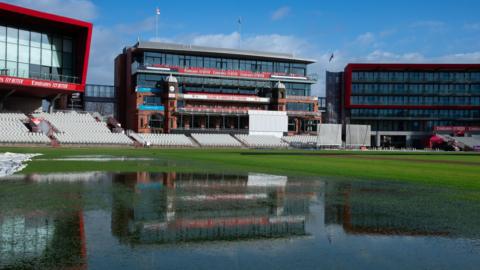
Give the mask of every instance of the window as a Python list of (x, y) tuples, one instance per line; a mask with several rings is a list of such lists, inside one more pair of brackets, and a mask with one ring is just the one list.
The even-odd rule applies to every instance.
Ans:
[[(6, 43), (2, 42), (0, 42), (0, 60), (4, 60), (6, 59)], [(1, 62), (3, 61), (0, 61)]]
[(31, 37), (30, 43), (31, 47), (41, 48), (41, 34), (36, 32), (31, 32)]
[(7, 29), (7, 43), (18, 44), (18, 29), (9, 27)]
[(30, 53), (29, 48), (28, 46), (24, 46), (20, 45), (19, 48), (19, 57), (18, 61), (24, 63), (29, 63), (30, 59)]
[(161, 98), (156, 96), (145, 96), (143, 99), (143, 104), (146, 105), (153, 106), (157, 106), (161, 105)]
[(41, 63), (41, 52), (40, 48), (31, 47), (30, 50), (30, 63), (33, 64), (40, 65)]
[(6, 27), (2, 26), (0, 26), (0, 42), (6, 42)]
[(18, 61), (18, 46), (19, 45), (15, 44), (8, 43), (7, 46), (7, 60), (10, 61)]
[(63, 52), (65, 52), (72, 53), (73, 51), (72, 44), (72, 40), (67, 38), (64, 38), (63, 41)]
[(21, 30), (19, 32), (19, 44), (22, 45), (28, 46), (30, 43), (30, 33), (29, 31)]
[(41, 56), (41, 64), (44, 66), (52, 66), (52, 51), (48, 49), (42, 49)]

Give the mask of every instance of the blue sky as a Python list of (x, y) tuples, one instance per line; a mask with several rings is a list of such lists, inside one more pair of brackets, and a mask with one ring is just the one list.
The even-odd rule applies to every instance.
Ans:
[[(334, 1), (253, 1), (249, 0), (237, 1), (163, 1), (145, 0), (125, 1), (103, 0), (11, 0), (6, 2), (94, 22), (94, 32), (88, 79), (91, 83), (113, 83), (113, 59), (124, 46), (134, 44), (138, 38), (145, 40), (155, 40), (155, 8), (159, 7), (161, 11), (159, 22), (159, 40), (163, 41), (211, 46), (286, 52), (319, 61), (309, 71), (320, 74), (319, 82), (314, 87), (314, 94), (324, 94), (324, 70), (339, 71), (349, 62), (431, 62), (480, 63), (480, 0), (428, 0), (378, 1), (370, 0), (356, 1), (352, 0)], [(240, 36), (237, 20), (242, 17), (242, 31)], [(332, 53), (336, 56), (332, 62), (327, 61)]]

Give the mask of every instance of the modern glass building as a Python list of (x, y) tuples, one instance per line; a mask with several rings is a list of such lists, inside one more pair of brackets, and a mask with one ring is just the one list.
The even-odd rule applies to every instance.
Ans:
[(114, 86), (110, 85), (105, 85), (87, 84), (85, 90), (83, 98), (83, 110), (90, 112), (97, 112), (104, 116), (111, 116), (115, 118), (117, 117), (117, 102), (115, 90)]
[[(290, 132), (297, 133), (314, 132), (317, 124), (320, 120), (320, 113), (318, 109), (318, 98), (311, 96), (311, 86), (317, 80), (308, 75), (308, 65), (315, 61), (294, 57), (293, 55), (184, 45), (152, 42), (140, 42), (126, 49), (116, 58), (115, 69), (115, 83), (118, 93), (120, 108), (126, 108), (119, 113), (119, 119), (126, 127), (139, 132), (174, 132), (195, 131), (215, 132), (248, 131), (248, 110), (287, 110)], [(174, 90), (169, 89), (174, 81)]]
[(435, 128), (446, 126), (457, 126), (468, 127), (480, 125), (480, 64), (348, 64), (345, 69), (343, 82), (336, 85), (327, 86), (327, 100), (331, 91), (338, 92), (339, 85), (343, 94), (330, 96), (344, 96), (343, 104), (337, 114), (342, 116), (342, 123), (371, 125), (374, 136), (372, 145), (383, 146), (409, 146), (422, 147)]
[[(69, 94), (83, 92), (85, 87), (92, 27), (90, 23), (41, 12), (7, 4), (0, 2), (0, 91), (4, 92), (11, 100), (6, 99), (2, 100), (4, 107), (14, 107), (18, 97), (23, 96), (40, 99), (54, 96), (58, 99), (57, 94)], [(23, 103), (39, 105), (30, 99)]]

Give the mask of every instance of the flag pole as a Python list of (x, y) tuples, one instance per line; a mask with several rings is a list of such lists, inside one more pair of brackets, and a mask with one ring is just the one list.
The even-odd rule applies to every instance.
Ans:
[(160, 10), (157, 6), (156, 10), (155, 25), (155, 38), (157, 42), (158, 40), (158, 19), (160, 14)]
[(242, 46), (242, 17), (240, 16), (238, 20), (239, 34), (239, 48), (243, 47)]

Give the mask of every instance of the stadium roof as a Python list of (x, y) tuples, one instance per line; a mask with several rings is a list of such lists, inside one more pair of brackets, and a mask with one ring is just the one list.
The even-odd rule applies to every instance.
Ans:
[(222, 48), (210, 47), (180, 44), (157, 42), (144, 41), (140, 41), (133, 47), (137, 49), (150, 50), (157, 50), (177, 52), (195, 52), (201, 54), (210, 54), (223, 55), (243, 57), (255, 58), (276, 59), (285, 61), (298, 62), (309, 64), (317, 62), (314, 60), (295, 57), (293, 54), (283, 53), (278, 53), (257, 51)]

